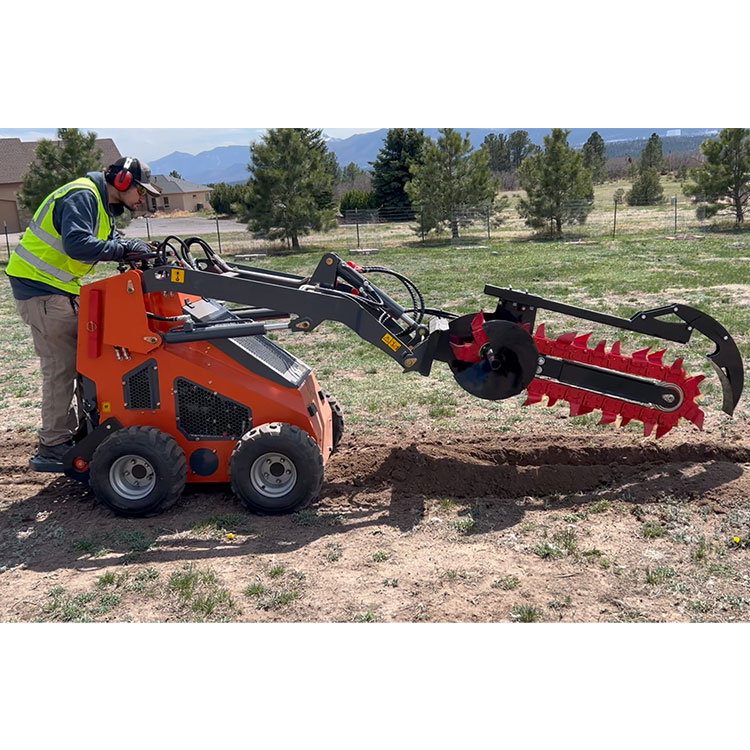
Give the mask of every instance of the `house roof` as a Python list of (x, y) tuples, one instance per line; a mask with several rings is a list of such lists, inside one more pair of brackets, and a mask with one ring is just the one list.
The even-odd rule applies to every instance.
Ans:
[[(24, 142), (17, 138), (0, 138), (0, 184), (9, 183), (20, 183), (29, 166), (34, 159), (38, 141)], [(96, 145), (102, 152), (102, 159), (104, 166), (109, 165), (121, 158), (121, 154), (112, 139), (96, 139)]]
[(200, 192), (210, 192), (212, 188), (189, 181), (160, 174), (151, 176), (151, 182), (156, 184), (161, 190), (163, 194), (174, 194)]

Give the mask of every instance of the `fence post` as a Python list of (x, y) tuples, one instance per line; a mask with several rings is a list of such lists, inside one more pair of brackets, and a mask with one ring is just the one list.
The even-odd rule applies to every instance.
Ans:
[(675, 236), (677, 233), (677, 227), (678, 223), (677, 214), (677, 196), (673, 196), (672, 199), (674, 206), (674, 226)]
[(6, 221), (3, 221), (6, 244), (8, 259), (10, 259), (10, 250), (8, 234)]
[(420, 221), (421, 239), (423, 243), (425, 239), (424, 224), (424, 212), (423, 208), (421, 209), (420, 210)]
[(221, 241), (220, 236), (219, 223), (218, 216), (216, 216), (215, 219), (216, 223), (217, 235), (219, 251), (220, 255), (221, 253)]
[(151, 241), (149, 218), (145, 217), (147, 233), (147, 237), (149, 242)]
[(357, 237), (357, 248), (361, 250), (360, 241), (359, 221), (358, 212), (358, 208), (355, 207), (355, 217)]
[(615, 238), (616, 230), (617, 208), (618, 202), (616, 198), (615, 197), (614, 204), (614, 213), (613, 234), (613, 239)]
[(491, 207), (487, 206), (487, 230), (488, 240), (491, 240), (490, 217), (490, 208)]

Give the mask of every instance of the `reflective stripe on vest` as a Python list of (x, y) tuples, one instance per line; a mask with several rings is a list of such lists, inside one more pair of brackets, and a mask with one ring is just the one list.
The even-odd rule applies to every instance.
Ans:
[(26, 249), (23, 245), (19, 244), (14, 251), (24, 260), (35, 268), (55, 278), (64, 283), (69, 283), (80, 277), (75, 276), (60, 269), (46, 262)]

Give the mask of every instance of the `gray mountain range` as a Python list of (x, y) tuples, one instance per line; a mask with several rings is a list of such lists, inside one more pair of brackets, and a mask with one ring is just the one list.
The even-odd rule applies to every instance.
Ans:
[[(249, 143), (244, 145), (222, 146), (194, 155), (177, 151), (159, 159), (150, 162), (153, 174), (168, 174), (175, 169), (184, 179), (203, 184), (223, 182), (232, 183), (245, 182), (249, 176), (247, 167), (250, 160)], [(648, 138), (655, 132), (664, 140), (666, 154), (670, 139), (690, 144), (690, 149), (697, 149), (702, 137), (717, 132), (715, 128), (668, 129), (664, 128), (572, 128), (568, 141), (573, 147), (581, 147), (596, 129), (608, 144), (634, 141), (632, 156), (640, 156), (638, 142)], [(330, 139), (327, 143), (329, 150), (335, 154), (342, 168), (352, 162), (364, 169), (369, 169), (382, 146), (388, 130), (384, 129), (355, 135), (345, 139)], [(487, 135), (491, 133), (508, 135), (519, 128), (456, 128), (459, 132), (468, 133), (473, 147), (479, 148)], [(528, 131), (531, 142), (542, 145), (544, 136), (550, 133), (550, 128), (522, 128)], [(439, 135), (438, 128), (423, 128), (425, 134), (436, 140)]]

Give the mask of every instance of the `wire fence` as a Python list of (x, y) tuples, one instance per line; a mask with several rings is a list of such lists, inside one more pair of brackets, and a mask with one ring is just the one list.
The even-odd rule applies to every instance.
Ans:
[[(344, 235), (350, 248), (366, 249), (396, 246), (400, 244), (442, 242), (457, 245), (486, 243), (494, 239), (515, 239), (532, 235), (554, 235), (558, 233), (558, 221), (552, 217), (541, 226), (531, 227), (518, 212), (518, 196), (514, 196), (502, 210), (490, 205), (460, 206), (448, 215), (432, 210), (428, 207), (347, 210), (340, 218), (337, 234)], [(661, 202), (650, 205), (628, 205), (621, 196), (596, 202), (584, 201), (571, 201), (563, 203), (554, 214), (560, 218), (559, 229), (563, 237), (575, 239), (596, 239), (659, 233), (667, 237), (703, 236), (715, 223), (706, 217), (705, 202), (672, 194)]]

